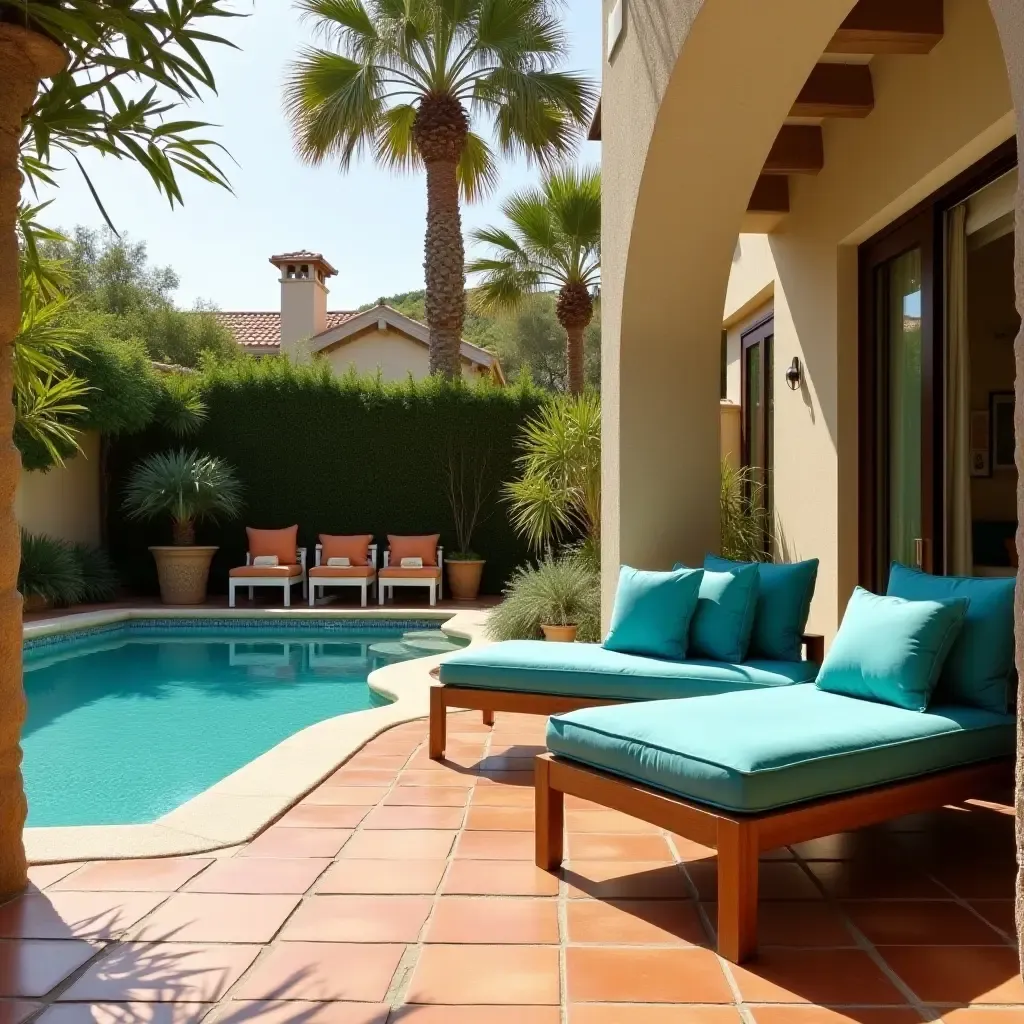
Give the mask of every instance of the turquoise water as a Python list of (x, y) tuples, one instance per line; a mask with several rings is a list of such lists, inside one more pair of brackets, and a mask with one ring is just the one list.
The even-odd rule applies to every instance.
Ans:
[[(274, 634), (247, 629), (213, 635), (165, 628), (151, 634), (135, 628), (26, 651), (24, 680), (29, 709), (23, 735), (24, 771), (30, 826), (100, 825), (149, 822), (175, 808), (302, 728), (331, 717), (387, 703), (367, 687), (367, 674), (382, 664), (424, 655), (428, 651), (401, 644), (402, 631), (382, 629), (306, 634), (293, 630)], [(369, 648), (385, 643), (382, 654)]]

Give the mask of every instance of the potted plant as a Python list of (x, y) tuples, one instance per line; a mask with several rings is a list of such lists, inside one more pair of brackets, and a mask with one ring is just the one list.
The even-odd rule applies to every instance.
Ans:
[(473, 533), (482, 521), (481, 510), (491, 491), (486, 484), (486, 454), (467, 455), (465, 447), (449, 450), (445, 467), (446, 489), (452, 513), (457, 550), (445, 554), (451, 598), (458, 600), (474, 600), (478, 595), (485, 561), (472, 548)]
[(131, 519), (153, 519), (168, 515), (171, 520), (173, 544), (149, 546), (156, 561), (162, 601), (174, 605), (201, 604), (205, 600), (210, 564), (218, 546), (195, 545), (195, 526), (198, 521), (235, 517), (240, 513), (242, 488), (231, 467), (217, 457), (181, 450), (152, 454), (137, 465), (128, 481), (124, 505)]

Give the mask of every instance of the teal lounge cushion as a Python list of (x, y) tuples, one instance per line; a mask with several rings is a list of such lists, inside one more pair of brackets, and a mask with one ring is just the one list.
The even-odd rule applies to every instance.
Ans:
[(616, 700), (647, 700), (706, 695), (741, 689), (784, 686), (812, 682), (818, 667), (805, 661), (791, 662), (751, 661), (737, 665), (702, 660), (670, 661), (609, 651), (597, 645), (554, 643), (527, 640), (500, 642), (447, 655), (441, 664), (439, 676), (442, 683), (454, 686), (556, 695), (583, 696)]
[[(707, 571), (706, 566), (700, 585), (697, 604), (690, 626), (689, 651), (691, 656), (708, 658), (726, 662), (743, 662), (747, 656), (758, 593), (758, 571), (755, 564), (730, 568), (723, 571)], [(675, 569), (686, 568), (677, 562)]]
[(910, 601), (895, 597), (876, 595), (857, 586), (850, 599), (838, 632), (825, 658), (817, 679), (818, 689), (871, 701), (876, 701), (919, 712), (928, 707), (944, 661), (962, 627), (968, 604), (964, 599)]
[(999, 713), (1007, 712), (1014, 673), (1014, 577), (998, 578), (975, 578), (935, 576), (894, 563), (890, 575), (887, 594), (910, 600), (936, 600), (965, 597), (969, 602), (963, 626), (944, 663), (933, 700), (975, 706)]
[(757, 601), (748, 654), (752, 657), (785, 660), (798, 660), (802, 653), (802, 636), (805, 630), (815, 586), (819, 562), (815, 559), (786, 564), (737, 562), (710, 554), (705, 557), (704, 568), (716, 573), (747, 565), (756, 565), (759, 579)]
[(688, 637), (691, 620), (696, 606), (703, 570), (680, 569), (669, 572), (644, 571), (622, 565), (615, 597), (609, 631), (602, 646), (612, 651), (679, 660), (686, 658), (688, 650)]
[(1012, 754), (1015, 740), (1015, 718), (960, 706), (940, 706), (921, 713), (824, 692), (812, 686), (797, 686), (696, 698), (584, 709), (549, 719), (546, 744), (554, 753), (699, 803), (738, 812), (763, 811)]

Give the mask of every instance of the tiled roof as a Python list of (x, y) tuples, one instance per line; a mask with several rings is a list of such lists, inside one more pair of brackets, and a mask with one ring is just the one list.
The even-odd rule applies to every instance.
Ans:
[[(230, 330), (239, 344), (248, 351), (259, 353), (274, 353), (280, 350), (280, 312), (245, 311), (221, 312), (217, 311), (215, 315), (220, 322)], [(332, 330), (357, 315), (358, 311), (327, 311), (327, 329)]]

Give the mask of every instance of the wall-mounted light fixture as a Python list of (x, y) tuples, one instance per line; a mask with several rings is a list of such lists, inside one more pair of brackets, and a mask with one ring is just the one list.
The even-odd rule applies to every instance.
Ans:
[(803, 375), (801, 362), (798, 356), (794, 356), (790, 366), (786, 369), (785, 377), (787, 385), (791, 390), (795, 391), (799, 389), (801, 385)]

